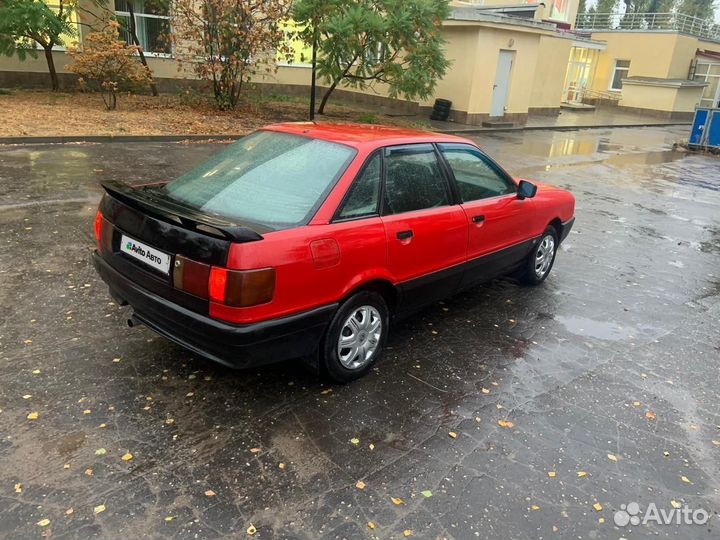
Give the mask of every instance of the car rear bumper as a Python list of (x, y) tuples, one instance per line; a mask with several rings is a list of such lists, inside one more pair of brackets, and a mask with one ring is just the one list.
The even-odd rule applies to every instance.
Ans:
[(332, 304), (294, 315), (247, 325), (234, 325), (222, 322), (194, 312), (157, 295), (141, 287), (116, 270), (95, 251), (92, 257), (94, 266), (102, 278), (109, 286), (111, 295), (119, 301), (128, 303), (134, 310), (134, 319), (146, 325), (157, 333), (202, 356), (233, 368), (246, 368), (304, 356), (314, 351), (338, 305)]
[(564, 241), (565, 239), (569, 234), (573, 226), (575, 221), (575, 217), (573, 215), (573, 217), (564, 223), (562, 223), (562, 229), (561, 233), (560, 242)]

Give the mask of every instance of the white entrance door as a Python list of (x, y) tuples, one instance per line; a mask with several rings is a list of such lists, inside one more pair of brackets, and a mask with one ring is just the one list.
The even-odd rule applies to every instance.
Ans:
[(500, 117), (504, 115), (510, 84), (510, 76), (515, 55), (515, 51), (500, 50), (498, 60), (495, 81), (493, 88), (490, 116), (496, 117)]

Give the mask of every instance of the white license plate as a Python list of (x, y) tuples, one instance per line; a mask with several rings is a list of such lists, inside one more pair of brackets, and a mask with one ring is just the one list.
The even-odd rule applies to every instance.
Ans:
[(122, 252), (166, 274), (170, 273), (169, 272), (171, 257), (169, 254), (162, 252), (153, 247), (122, 234), (120, 248)]

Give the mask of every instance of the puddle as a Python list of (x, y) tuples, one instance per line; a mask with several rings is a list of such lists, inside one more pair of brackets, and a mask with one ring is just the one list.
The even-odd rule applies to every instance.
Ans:
[(598, 321), (583, 317), (569, 316), (555, 316), (555, 320), (561, 323), (571, 334), (605, 340), (619, 341), (630, 337), (634, 334), (631, 329), (621, 327), (614, 323)]

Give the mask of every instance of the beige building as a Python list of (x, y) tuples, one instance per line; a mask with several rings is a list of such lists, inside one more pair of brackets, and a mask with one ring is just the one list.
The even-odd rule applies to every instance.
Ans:
[[(445, 77), (438, 82), (433, 98), (422, 102), (402, 102), (389, 99), (382, 85), (363, 91), (341, 87), (340, 97), (357, 101), (399, 107), (411, 112), (429, 112), (436, 97), (452, 100), (451, 120), (468, 124), (497, 123), (523, 124), (531, 114), (559, 114), (561, 107), (584, 108), (600, 104), (671, 118), (687, 118), (697, 105), (717, 105), (720, 96), (720, 36), (713, 27), (695, 18), (670, 14), (638, 14), (631, 16), (612, 14), (577, 15), (578, 0), (552, 0), (545, 2), (510, 3), (506, 0), (485, 0), (466, 2), (454, 0), (451, 4), (451, 15), (442, 26), (447, 44), (446, 54), (452, 65)], [(190, 75), (178, 71), (172, 48), (159, 38), (172, 28), (169, 13), (155, 11), (138, 3), (135, 17), (139, 37), (155, 76), (164, 88), (171, 89)], [(43, 55), (35, 59), (0, 58), (0, 86), (47, 86), (47, 67)], [(306, 93), (310, 80), (310, 65), (297, 63), (279, 65), (276, 73), (257, 77), (256, 82), (272, 90), (297, 94)], [(57, 68), (65, 85), (73, 85), (73, 79), (63, 68), (70, 61), (63, 50), (53, 52)], [(114, 0), (112, 7), (120, 20), (129, 18), (126, 0)], [(87, 29), (82, 24), (79, 28), (80, 42)]]

